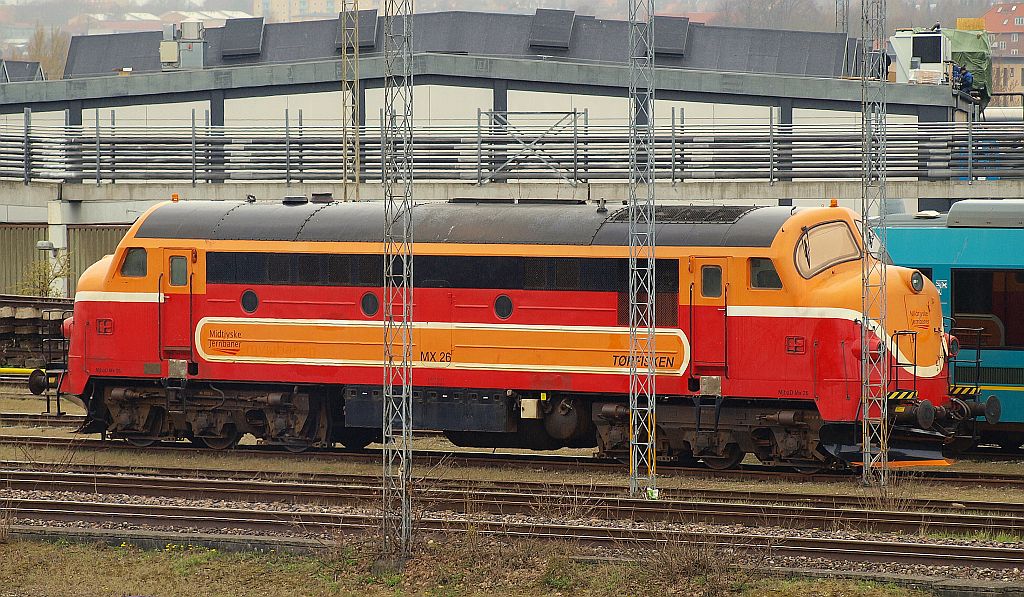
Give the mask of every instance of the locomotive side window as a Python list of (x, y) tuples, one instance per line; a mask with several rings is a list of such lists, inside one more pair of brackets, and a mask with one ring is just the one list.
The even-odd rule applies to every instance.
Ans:
[[(414, 285), (426, 288), (471, 288), (511, 290), (626, 292), (628, 283), (628, 263), (627, 259), (484, 256), (448, 256), (425, 255), (417, 257), (414, 272)], [(380, 255), (296, 254), (208, 252), (207, 257), (207, 283), (217, 284), (335, 286), (382, 286), (383, 262)], [(678, 260), (658, 259), (656, 266), (656, 288), (659, 293), (678, 293)]]
[(171, 256), (169, 260), (169, 284), (172, 286), (185, 286), (188, 282), (188, 271), (186, 258), (182, 256)]
[(147, 253), (145, 248), (132, 247), (127, 250), (120, 270), (120, 274), (125, 277), (145, 277), (147, 274)]
[(703, 297), (710, 298), (717, 298), (722, 296), (723, 286), (721, 267), (716, 265), (707, 265), (701, 267), (701, 293)]
[(795, 261), (797, 269), (803, 277), (809, 278), (837, 264), (857, 259), (861, 256), (860, 249), (848, 225), (844, 222), (828, 222), (811, 227), (804, 232), (797, 244), (795, 255)]
[(771, 259), (767, 258), (750, 258), (749, 262), (750, 270), (750, 287), (756, 289), (770, 289), (777, 290), (783, 288), (781, 280)]
[(960, 342), (961, 347), (973, 348), (979, 343), (978, 332), (973, 330), (980, 330), (980, 344), (982, 348), (1024, 348), (1024, 270), (979, 270), (959, 269), (952, 272), (952, 312), (958, 329), (954, 332)]
[(284, 284), (291, 281), (291, 274), (296, 268), (293, 267), (293, 259), (294, 255), (288, 254), (270, 254), (268, 257), (268, 279), (271, 284)]

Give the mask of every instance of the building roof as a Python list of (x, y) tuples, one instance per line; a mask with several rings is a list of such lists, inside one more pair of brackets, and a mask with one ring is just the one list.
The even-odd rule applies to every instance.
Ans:
[(0, 63), (0, 82), (4, 83), (11, 82), (38, 81), (45, 79), (39, 62), (31, 61), (2, 60)]
[(986, 31), (990, 33), (1019, 33), (1024, 32), (1024, 23), (1020, 24), (1016, 24), (1016, 17), (1024, 18), (1024, 2), (1014, 2), (1010, 3), (998, 3), (992, 6), (983, 16)]
[[(600, 19), (567, 11), (546, 11), (533, 15), (452, 11), (415, 14), (414, 52), (423, 53), (462, 54), (613, 64), (626, 62), (629, 23), (620, 20)], [(821, 77), (842, 76), (847, 40), (843, 33), (772, 30), (709, 26), (680, 17), (659, 17), (666, 26), (660, 30), (673, 32), (673, 39), (656, 39), (656, 47), (669, 49), (655, 57), (659, 66), (728, 72), (778, 74)], [(335, 58), (340, 55), (339, 18), (265, 25), (260, 53), (241, 56), (223, 55), (225, 27), (206, 28), (205, 67), (314, 61)], [(159, 72), (159, 33), (129, 33), (103, 36), (73, 36), (64, 78), (75, 78), (110, 74), (123, 67), (131, 67), (136, 73)], [(535, 19), (560, 17), (571, 25), (558, 29), (565, 38), (553, 46), (530, 41)], [(382, 49), (383, 27), (378, 21), (373, 42), (361, 40), (362, 54), (378, 54)], [(361, 11), (360, 20), (380, 19), (375, 10)]]

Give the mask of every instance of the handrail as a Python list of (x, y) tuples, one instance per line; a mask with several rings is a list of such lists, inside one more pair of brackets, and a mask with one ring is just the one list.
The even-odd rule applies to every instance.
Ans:
[[(273, 126), (189, 126), (116, 124), (83, 126), (43, 125), (37, 119), (29, 125), (0, 123), (0, 178), (26, 182), (47, 181), (103, 184), (160, 181), (202, 184), (236, 182), (338, 182), (342, 181), (341, 127), (333, 125)], [(577, 112), (562, 128), (552, 126), (562, 113), (508, 114), (520, 119), (507, 126), (496, 126), (484, 119), (474, 125), (445, 124), (415, 128), (418, 151), (414, 164), (416, 178), (425, 181), (457, 181), (469, 184), (516, 181), (619, 181), (628, 179), (628, 136), (626, 127), (590, 121), (579, 127)], [(861, 176), (861, 137), (858, 123), (770, 123), (710, 125), (668, 121), (655, 125), (656, 177), (673, 183), (698, 180), (755, 180), (771, 182), (797, 180), (855, 180)], [(888, 176), (895, 180), (965, 180), (1024, 177), (1024, 130), (1016, 123), (974, 121), (970, 123), (893, 123), (888, 126)], [(379, 128), (363, 126), (361, 156), (365, 181), (379, 182), (381, 151)]]

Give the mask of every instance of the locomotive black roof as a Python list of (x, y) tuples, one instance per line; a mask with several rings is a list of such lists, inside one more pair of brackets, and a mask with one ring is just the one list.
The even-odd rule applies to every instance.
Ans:
[[(136, 233), (139, 238), (276, 241), (379, 242), (383, 233), (383, 202), (282, 204), (215, 201), (184, 201), (161, 205), (143, 221)], [(558, 245), (628, 245), (628, 226), (625, 208), (600, 213), (595, 205), (536, 205), (423, 203), (413, 208), (415, 241), (425, 243), (531, 244)], [(658, 206), (657, 243), (663, 246), (702, 246), (769, 247), (783, 224), (794, 212), (791, 207)]]

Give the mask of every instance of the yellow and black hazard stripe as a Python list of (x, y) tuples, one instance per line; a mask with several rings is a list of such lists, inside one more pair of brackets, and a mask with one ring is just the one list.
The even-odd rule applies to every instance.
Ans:
[(917, 398), (918, 392), (915, 390), (897, 390), (888, 392), (888, 400), (912, 400)]
[(949, 387), (949, 395), (954, 396), (971, 396), (979, 394), (981, 390), (976, 386), (958, 385), (954, 385)]

